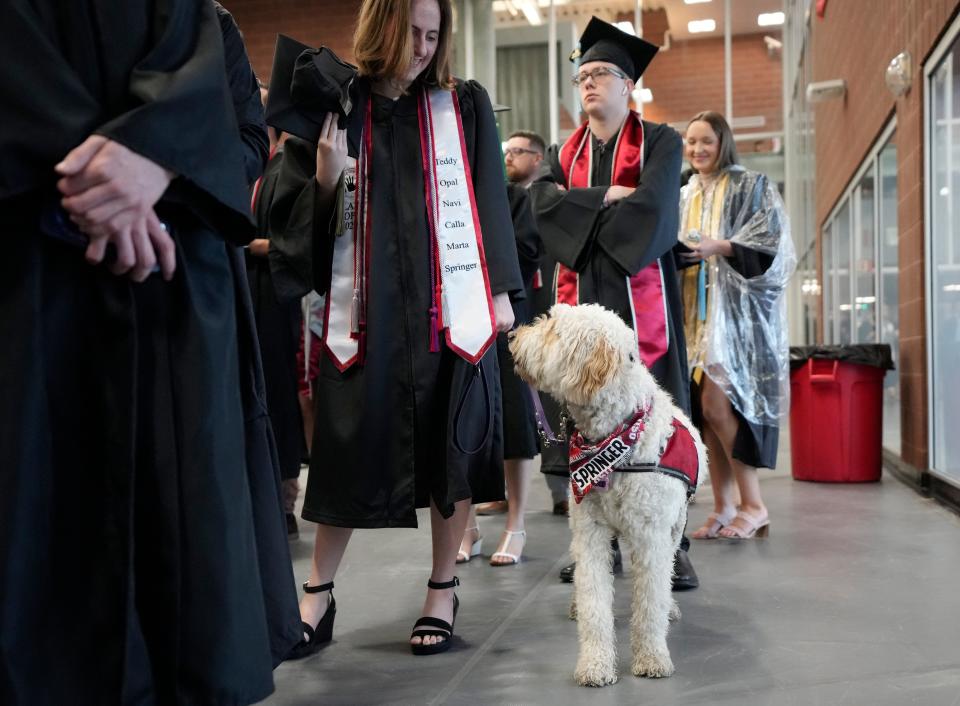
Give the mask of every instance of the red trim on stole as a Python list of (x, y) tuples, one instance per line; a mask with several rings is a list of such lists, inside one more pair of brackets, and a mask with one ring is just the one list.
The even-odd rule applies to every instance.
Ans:
[[(559, 157), (567, 188), (572, 185), (586, 187), (590, 185), (592, 162), (592, 147), (587, 123), (583, 123), (568, 139), (560, 149)], [(579, 305), (579, 274), (561, 263), (557, 263), (554, 275), (553, 289), (556, 303), (563, 303), (573, 306)]]
[[(669, 344), (662, 276), (659, 258), (629, 278), (628, 294), (633, 316), (633, 327), (638, 336), (638, 351), (645, 365), (649, 368), (667, 352)], [(631, 110), (619, 135), (613, 162), (611, 185), (634, 187), (638, 185), (642, 169), (643, 149), (643, 128), (640, 119)], [(561, 167), (567, 180), (566, 188), (584, 188), (590, 186), (591, 156), (592, 149), (588, 123), (584, 123), (568, 139), (559, 152)], [(574, 305), (579, 303), (578, 274), (562, 264), (558, 264), (555, 288), (556, 302)]]
[(425, 199), (428, 212), (427, 225), (429, 230), (431, 259), (431, 290), (432, 304), (430, 311), (429, 352), (435, 353), (440, 351), (439, 332), (443, 329), (442, 312), (442, 278), (440, 268), (440, 255), (437, 231), (438, 207), (434, 197), (438, 192), (439, 187), (436, 176), (435, 161), (435, 150), (432, 131), (432, 115), (428, 94), (423, 92), (418, 103), (418, 116), (420, 124), (421, 149)]

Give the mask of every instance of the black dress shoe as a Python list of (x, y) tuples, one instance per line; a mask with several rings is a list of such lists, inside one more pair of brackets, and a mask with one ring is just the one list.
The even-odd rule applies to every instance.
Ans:
[(699, 580), (686, 551), (682, 549), (678, 549), (675, 555), (673, 571), (672, 586), (672, 591), (681, 591), (694, 589), (699, 586)]
[(569, 506), (567, 500), (562, 500), (554, 503), (552, 514), (556, 516), (569, 516)]
[(295, 516), (293, 513), (286, 513), (285, 516), (286, 520), (287, 534), (288, 540), (295, 540), (299, 538), (299, 531)]
[[(618, 569), (622, 569), (622, 556), (617, 539), (615, 537), (611, 543), (611, 548), (614, 552), (613, 557), (613, 570), (615, 573)], [(562, 582), (569, 583), (573, 582), (576, 565), (574, 562), (560, 570), (559, 577)]]

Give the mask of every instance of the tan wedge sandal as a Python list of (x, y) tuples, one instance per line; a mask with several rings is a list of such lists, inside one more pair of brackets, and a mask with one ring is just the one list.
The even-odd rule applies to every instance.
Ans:
[(769, 515), (762, 517), (755, 517), (742, 511), (738, 512), (734, 521), (739, 523), (737, 524), (730, 523), (719, 532), (718, 537), (726, 539), (742, 539), (763, 538), (768, 536), (770, 524)]

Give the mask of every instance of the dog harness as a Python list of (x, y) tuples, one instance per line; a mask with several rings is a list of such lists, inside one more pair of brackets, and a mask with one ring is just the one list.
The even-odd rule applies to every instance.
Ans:
[(608, 488), (610, 475), (615, 471), (626, 472), (659, 472), (682, 480), (686, 483), (688, 498), (696, 491), (699, 473), (699, 459), (693, 437), (686, 425), (677, 418), (672, 419), (673, 432), (661, 449), (658, 463), (632, 464), (628, 462), (634, 447), (644, 429), (649, 408), (639, 410), (629, 421), (622, 423), (609, 435), (598, 444), (588, 444), (578, 429), (570, 437), (569, 452), (569, 462), (571, 485), (575, 501), (579, 504), (593, 488), (604, 490)]

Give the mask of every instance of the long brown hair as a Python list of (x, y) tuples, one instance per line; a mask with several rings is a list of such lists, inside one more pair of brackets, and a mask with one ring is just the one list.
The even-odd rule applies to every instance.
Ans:
[(722, 114), (714, 111), (703, 111), (694, 116), (688, 123), (688, 128), (693, 122), (702, 121), (708, 123), (718, 138), (719, 148), (716, 167), (718, 171), (739, 163), (739, 159), (732, 131)]
[[(413, 52), (410, 27), (412, 0), (364, 0), (361, 8), (357, 27), (354, 37), (354, 58), (359, 68), (359, 74), (376, 80), (391, 78), (404, 73), (412, 60)], [(421, 74), (419, 80), (431, 87), (449, 88), (453, 86), (451, 71), (452, 27), (453, 17), (451, 0), (436, 0), (441, 14), (437, 49), (429, 65)]]

